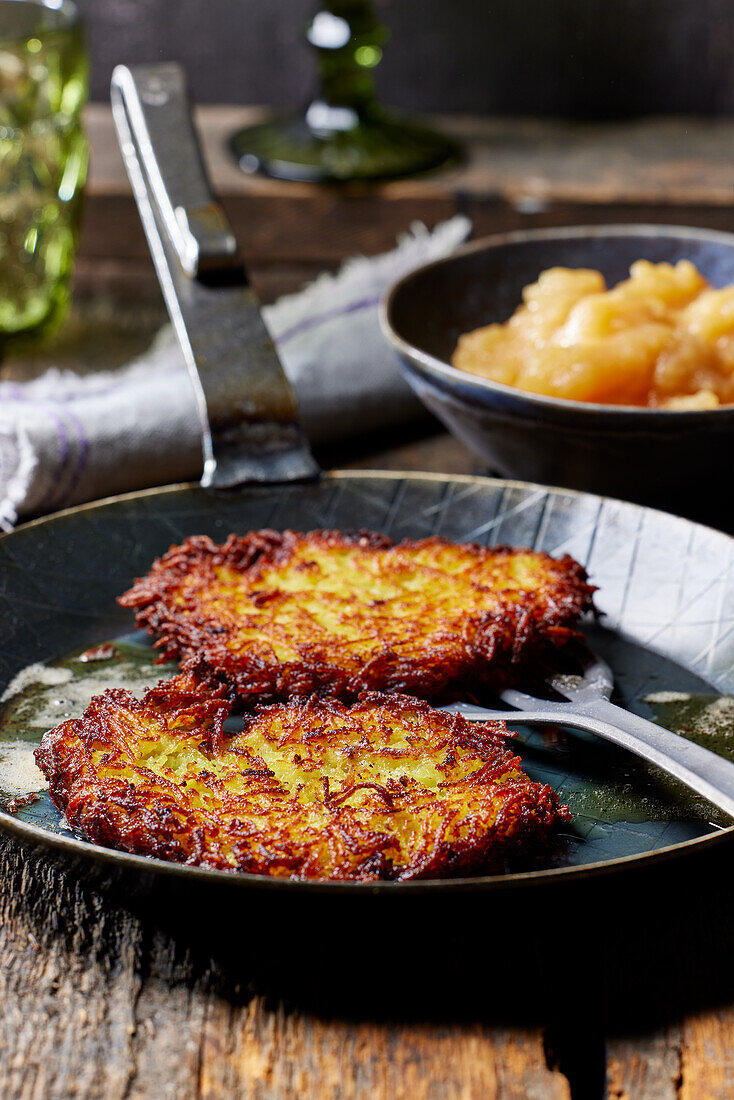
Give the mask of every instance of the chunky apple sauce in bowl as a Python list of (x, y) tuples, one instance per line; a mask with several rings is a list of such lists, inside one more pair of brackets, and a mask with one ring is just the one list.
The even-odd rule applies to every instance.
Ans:
[(491, 468), (504, 475), (620, 496), (705, 518), (708, 495), (717, 493), (734, 444), (734, 235), (699, 229), (632, 225), (539, 230), (488, 238), (408, 274), (391, 288), (382, 304), (383, 329), (402, 359), (408, 381), (431, 410)]
[(630, 266), (630, 277), (608, 290), (601, 271), (555, 267), (542, 272), (537, 281), (523, 289), (523, 302), (507, 322), (491, 324), (461, 336), (450, 362), (455, 368), (531, 392), (578, 401), (679, 410), (713, 408), (734, 402), (734, 285), (715, 290), (691, 262), (683, 259), (673, 263), (638, 260)]

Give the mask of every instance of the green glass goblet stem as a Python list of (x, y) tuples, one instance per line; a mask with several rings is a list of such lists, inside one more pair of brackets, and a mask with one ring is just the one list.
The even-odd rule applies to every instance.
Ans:
[(397, 177), (433, 169), (457, 158), (458, 150), (454, 143), (431, 130), (382, 107), (375, 97), (373, 75), (389, 33), (377, 18), (370, 0), (321, 0), (305, 35), (315, 54), (319, 77), (319, 91), (303, 113), (281, 116), (237, 132), (231, 140), (231, 148), (244, 172), (260, 172), (283, 179), (333, 182)]

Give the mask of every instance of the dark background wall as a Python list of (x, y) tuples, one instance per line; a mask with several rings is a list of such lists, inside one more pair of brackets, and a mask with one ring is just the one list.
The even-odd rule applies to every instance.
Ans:
[[(661, 112), (734, 114), (734, 0), (376, 0), (375, 7), (391, 28), (392, 36), (376, 78), (383, 99), (401, 107), (428, 111), (553, 114), (583, 117), (612, 117)], [(302, 42), (302, 30), (315, 6), (314, 0), (77, 0), (87, 19), (93, 62), (93, 98), (106, 99), (111, 67), (119, 60), (179, 59), (186, 63), (194, 97), (203, 102), (265, 103), (280, 106), (298, 103), (308, 95), (313, 80), (309, 52)]]

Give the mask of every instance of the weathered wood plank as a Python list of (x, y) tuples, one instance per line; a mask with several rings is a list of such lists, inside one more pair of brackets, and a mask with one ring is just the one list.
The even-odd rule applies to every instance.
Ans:
[[(382, 201), (377, 194), (339, 194), (322, 190), (309, 197), (252, 192), (232, 195), (217, 188), (248, 264), (273, 263), (308, 263), (333, 264), (353, 254), (373, 254), (393, 247), (398, 236), (406, 231), (413, 222), (420, 221), (431, 227), (455, 213), (458, 207), (452, 195), (395, 198), (389, 202)], [(91, 188), (85, 206), (79, 254), (88, 260), (148, 261), (148, 249), (132, 196), (125, 191), (113, 194), (95, 194)]]
[(727, 1006), (698, 1013), (686, 1019), (682, 1030), (680, 1100), (729, 1100), (734, 1094), (734, 1007)]
[[(728, 151), (734, 146), (734, 120), (723, 118), (655, 117), (612, 122), (587, 122), (515, 117), (472, 117), (452, 115), (435, 118), (434, 123), (462, 142), (466, 155), (463, 165), (427, 176), (347, 189), (346, 193), (378, 195), (385, 200), (402, 200), (460, 194), (480, 197), (501, 196), (511, 202), (528, 198), (589, 203), (640, 202), (674, 204), (730, 204), (734, 183), (734, 163)], [(290, 183), (242, 174), (230, 155), (226, 141), (237, 128), (263, 118), (261, 109), (233, 106), (201, 106), (195, 112), (208, 165), (217, 188), (224, 195), (255, 195), (286, 199), (310, 199), (345, 194), (344, 189), (325, 188), (303, 183)], [(94, 151), (88, 187), (92, 195), (118, 194), (126, 180), (113, 132), (110, 109), (104, 104), (91, 104), (86, 111), (86, 123)]]
[(207, 1011), (211, 974), (208, 969), (195, 966), (187, 953), (178, 950), (174, 941), (159, 931), (147, 940), (143, 960), (146, 969), (134, 1008), (135, 1031), (132, 1040), (133, 1067), (127, 1094), (128, 1100), (144, 1100), (151, 1097), (170, 1098), (174, 1100), (196, 1100), (199, 1095), (200, 1055), (203, 1029)]
[[(114, 303), (116, 311), (132, 304), (138, 309), (146, 303), (163, 318), (165, 311), (159, 283), (149, 257), (142, 257), (138, 260), (94, 259), (82, 255), (77, 258), (76, 268), (74, 302), (95, 305), (101, 300)], [(266, 304), (274, 301), (284, 294), (295, 293), (314, 280), (326, 270), (336, 270), (338, 263), (263, 263), (248, 263), (248, 273), (261, 301)], [(44, 341), (43, 348), (49, 345)]]
[(672, 1027), (645, 1034), (609, 1038), (607, 1045), (607, 1100), (677, 1100), (681, 1055), (680, 1051), (681, 1037), (681, 1028)]
[[(472, 217), (475, 236), (526, 228), (605, 221), (664, 222), (734, 229), (730, 198), (734, 190), (734, 163), (725, 151), (734, 146), (734, 122), (729, 120), (653, 119), (619, 123), (591, 124), (525, 119), (441, 119), (443, 126), (464, 141), (467, 159), (462, 166), (426, 177), (368, 186), (328, 187), (270, 180), (241, 174), (228, 153), (225, 140), (234, 127), (262, 116), (253, 108), (202, 107), (198, 112), (201, 136), (214, 185), (228, 213), (250, 267), (333, 267), (351, 254), (386, 251), (415, 220), (431, 226), (459, 211)], [(126, 275), (130, 290), (146, 295), (152, 284), (152, 268), (106, 106), (92, 104), (86, 117), (93, 150), (80, 250), (80, 267), (104, 271), (114, 262), (116, 277)]]
[(354, 1023), (269, 1011), (260, 999), (254, 999), (245, 1013), (233, 1018), (226, 1004), (218, 1001), (207, 1021), (202, 1052), (201, 1093), (203, 1100), (211, 1100), (224, 1095), (244, 1095), (266, 1100), (295, 1096), (317, 1100), (449, 1100), (476, 1097), (510, 1100), (566, 1100), (571, 1097), (566, 1077), (545, 1065), (541, 1032), (519, 1028), (512, 1031), (475, 1025), (393, 1024)]
[(373, 1098), (496, 1097), (505, 1100), (570, 1100), (569, 1082), (560, 1071), (547, 1068), (540, 1027), (509, 1028), (455, 1019), (450, 1003), (439, 1021), (403, 1020), (398, 1022), (338, 1020), (284, 1007), (276, 997), (249, 999), (227, 974), (203, 959), (194, 960), (176, 939), (121, 909), (110, 899), (81, 886), (44, 860), (19, 849), (11, 839), (0, 840), (0, 1096), (21, 1100), (142, 1100), (161, 1097), (183, 1100), (243, 1095), (269, 1100), (291, 1097)]
[(23, 857), (13, 842), (0, 840), (0, 1048), (0, 1096), (21, 1100), (84, 1098), (91, 1100), (123, 1100), (134, 1068), (134, 1007), (140, 991), (138, 960), (140, 929), (133, 919), (89, 900), (45, 863)]

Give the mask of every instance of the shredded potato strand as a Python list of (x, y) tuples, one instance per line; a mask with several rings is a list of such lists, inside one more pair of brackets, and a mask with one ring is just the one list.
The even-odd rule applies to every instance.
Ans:
[(275, 532), (266, 530), (229, 538), (222, 547), (201, 536), (171, 549), (119, 602), (136, 610), (138, 624), (155, 634), (164, 657), (181, 659), (183, 668), (201, 677), (217, 677), (247, 703), (303, 697), (316, 692), (352, 701), (364, 690), (405, 691), (427, 699), (499, 689), (516, 679), (525, 666), (570, 640), (579, 616), (590, 606), (592, 590), (581, 567), (568, 556), (557, 560), (539, 552), (453, 543), (437, 537), (397, 544), (374, 532)]
[(544, 850), (557, 825), (570, 817), (548, 786), (532, 782), (522, 772), (519, 759), (506, 748), (504, 723), (469, 724), (461, 717), (436, 711), (420, 700), (402, 695), (369, 694), (351, 706), (319, 699), (264, 708), (260, 714), (243, 719), (239, 731), (226, 735), (222, 726), (231, 709), (222, 689), (211, 693), (185, 675), (157, 686), (139, 700), (126, 691), (112, 690), (93, 699), (82, 718), (64, 723), (45, 734), (35, 758), (49, 780), (52, 797), (72, 825), (100, 844), (182, 863), (282, 877), (361, 880), (430, 877), (503, 869), (506, 861)]

